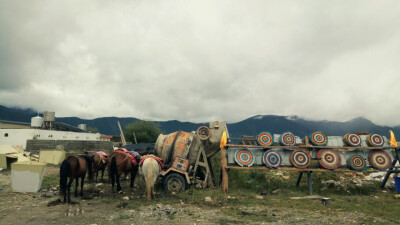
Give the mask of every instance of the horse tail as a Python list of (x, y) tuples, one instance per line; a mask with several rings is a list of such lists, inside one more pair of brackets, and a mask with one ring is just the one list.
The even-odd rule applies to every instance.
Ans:
[(93, 166), (92, 168), (93, 161), (92, 157), (88, 156), (85, 156), (85, 158), (87, 165), (89, 177), (89, 180), (92, 180), (93, 178)]
[(65, 160), (61, 163), (60, 168), (60, 190), (62, 194), (65, 190), (66, 192), (67, 184), (67, 179), (70, 174), (70, 165), (69, 161)]
[(110, 173), (112, 186), (114, 186), (114, 179), (118, 176), (117, 173), (117, 168), (116, 157), (114, 157), (116, 156), (112, 157), (110, 167)]
[[(153, 168), (148, 168), (147, 170), (146, 179), (145, 177), (146, 183), (146, 192), (147, 198), (149, 201), (152, 197), (152, 193), (153, 179), (154, 175), (153, 172)], [(149, 165), (148, 163), (147, 165)]]

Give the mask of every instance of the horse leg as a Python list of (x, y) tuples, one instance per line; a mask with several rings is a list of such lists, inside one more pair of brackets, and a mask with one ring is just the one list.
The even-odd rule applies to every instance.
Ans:
[(83, 194), (83, 189), (85, 177), (86, 173), (85, 175), (81, 177), (81, 188), (80, 195), (82, 198)]
[(111, 179), (112, 191), (114, 190), (115, 176), (112, 172), (109, 171), (109, 178)]
[(105, 168), (102, 169), (101, 179), (102, 183), (104, 181), (104, 177), (103, 179), (104, 175), (104, 172)]
[(78, 195), (78, 190), (77, 192), (78, 187), (79, 183), (78, 185), (79, 181), (79, 177), (78, 177), (76, 178), (75, 179), (76, 182), (75, 187), (75, 191), (74, 196), (77, 197)]
[(132, 188), (134, 187), (134, 183), (136, 175), (138, 171), (138, 167), (140, 166), (136, 165), (132, 165), (131, 172), (131, 178), (130, 187)]
[(65, 188), (60, 191), (63, 193), (61, 193), (63, 196), (63, 202), (65, 203), (67, 200), (67, 194), (68, 182), (66, 187), (63, 187)]
[(74, 179), (72, 178), (71, 177), (67, 186), (68, 196), (68, 202), (71, 202), (71, 196), (70, 198), (71, 192), (71, 187)]
[(118, 192), (121, 191), (122, 187), (121, 189), (120, 180), (119, 173), (117, 172), (116, 176), (117, 190)]
[(153, 198), (155, 198), (154, 185), (154, 184), (153, 182), (151, 189), (151, 193)]
[(98, 180), (98, 169), (96, 168), (95, 174), (96, 172), (95, 181), (97, 184)]

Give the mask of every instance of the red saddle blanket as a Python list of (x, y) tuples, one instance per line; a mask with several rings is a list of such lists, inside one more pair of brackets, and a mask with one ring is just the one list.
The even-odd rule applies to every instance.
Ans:
[(118, 149), (114, 151), (120, 153), (121, 153), (127, 156), (127, 158), (129, 158), (133, 164), (137, 164), (137, 159), (136, 161), (135, 157), (130, 154), (129, 153), (126, 149)]
[(162, 170), (163, 168), (163, 159), (153, 155), (146, 155), (142, 157), (139, 163), (139, 167), (140, 166), (143, 164), (144, 160), (148, 158), (152, 158), (156, 160), (159, 164)]
[(96, 152), (92, 155), (98, 154), (96, 155), (99, 155), (104, 165), (106, 163), (108, 155), (106, 155), (108, 154), (102, 151), (98, 151), (100, 152)]

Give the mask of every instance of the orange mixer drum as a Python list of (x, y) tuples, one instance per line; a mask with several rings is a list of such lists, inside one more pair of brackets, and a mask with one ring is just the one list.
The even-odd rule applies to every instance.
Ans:
[[(190, 133), (180, 131), (172, 133), (166, 135), (160, 134), (158, 138), (157, 139), (155, 146), (156, 154), (163, 159), (164, 163), (166, 164), (177, 157), (181, 157), (183, 154), (189, 139)], [(173, 152), (170, 151), (173, 149)]]

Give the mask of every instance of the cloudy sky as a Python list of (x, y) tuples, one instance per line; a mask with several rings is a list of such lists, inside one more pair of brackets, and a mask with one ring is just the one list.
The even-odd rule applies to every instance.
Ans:
[(9, 107), (29, 107), (41, 112), (45, 110), (55, 111), (57, 117), (74, 116), (88, 119), (107, 116), (134, 117), (149, 120), (174, 120), (200, 122), (212, 120), (239, 121), (255, 115), (297, 115), (306, 119), (345, 121), (361, 116), (381, 125), (400, 125), (400, 1), (240, 1), (149, 1), (52, 1), (0, 0), (0, 104)]

